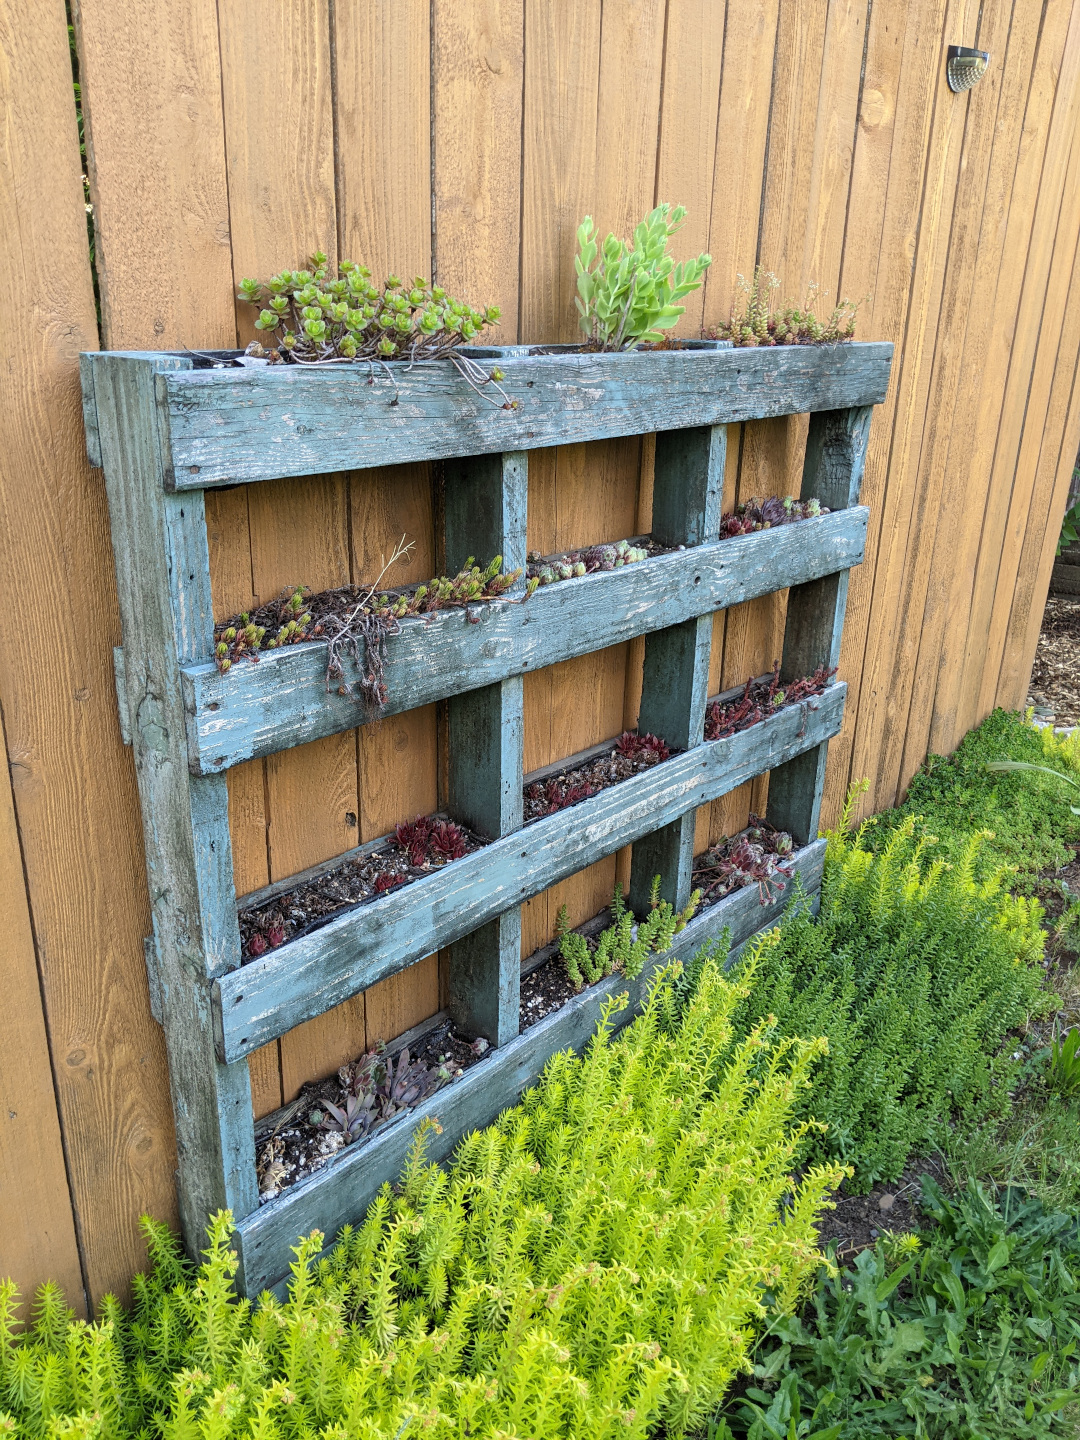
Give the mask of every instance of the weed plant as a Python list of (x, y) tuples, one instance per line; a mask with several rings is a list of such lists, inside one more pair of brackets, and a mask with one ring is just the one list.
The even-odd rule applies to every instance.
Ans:
[(318, 1231), (298, 1245), (290, 1293), (284, 1303), (265, 1295), (257, 1309), (234, 1298), (229, 1216), (214, 1219), (204, 1265), (193, 1275), (164, 1226), (145, 1224), (154, 1268), (136, 1279), (133, 1310), (107, 1299), (94, 1325), (73, 1321), (55, 1287), (41, 1293), (30, 1333), (16, 1334), (14, 1287), (0, 1291), (0, 1435), (107, 1440), (157, 1436), (164, 1440), (389, 1440), (524, 1436), (640, 1440), (662, 1426), (673, 1437), (704, 1421), (744, 1362), (765, 1301), (789, 1313), (818, 1269), (813, 1220), (842, 1173), (836, 1165), (807, 1168), (796, 1185), (788, 1178), (806, 1127), (792, 1119), (821, 1042), (771, 1041), (760, 1029), (737, 1040), (731, 1015), (746, 993), (708, 962), (688, 1004), (679, 1011), (669, 977), (653, 985), (643, 1014), (613, 1040), (610, 1005), (585, 1055), (557, 1054), (521, 1104), (463, 1142), (449, 1171), (424, 1163), (424, 1133), (418, 1135), (396, 1193), (385, 1187), (363, 1221), (323, 1260)]
[(828, 1052), (819, 1063), (813, 1094), (804, 1098), (804, 1110), (829, 1128), (808, 1138), (808, 1151), (815, 1159), (838, 1158), (855, 1167), (850, 1187), (856, 1192), (899, 1176), (910, 1153), (941, 1141), (949, 1118), (968, 1126), (1005, 1109), (1017, 1066), (1010, 1053), (998, 1054), (1004, 1036), (1032, 1012), (1053, 1003), (1042, 990), (1040, 907), (1036, 901), (1007, 894), (1003, 870), (976, 875), (981, 834), (970, 835), (953, 862), (934, 857), (936, 842), (909, 816), (892, 829), (877, 855), (865, 843), (865, 827), (853, 835), (845, 822), (829, 838), (819, 920), (815, 922), (806, 905), (795, 903), (781, 926), (750, 944), (740, 965), (748, 988), (734, 1019), (741, 1034), (767, 1023), (780, 1036), (828, 1036)]
[(857, 1440), (869, 1436), (919, 1436), (929, 1440), (1037, 1440), (1074, 1434), (1080, 1371), (1080, 1226), (1075, 1215), (1055, 1213), (1013, 1187), (993, 1195), (972, 1182), (951, 1199), (924, 1176), (924, 1203), (935, 1226), (925, 1236), (886, 1237), (859, 1254), (852, 1269), (822, 1272), (812, 1305), (799, 1316), (777, 1315), (756, 1355), (755, 1380), (744, 1397), (708, 1427), (709, 1440), (777, 1440), (813, 1436), (820, 1440)]

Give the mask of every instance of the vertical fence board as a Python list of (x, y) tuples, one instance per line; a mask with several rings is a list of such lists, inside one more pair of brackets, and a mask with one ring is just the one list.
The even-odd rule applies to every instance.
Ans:
[[(1075, 238), (1080, 221), (1080, 146), (1076, 138), (1080, 104), (1080, 5), (1075, 6), (1063, 60), (1053, 124), (1060, 138), (1058, 144), (1049, 143), (1057, 163), (1047, 166), (1040, 192), (1040, 212), (1045, 188), (1049, 207), (1039, 239), (1049, 236), (1046, 254), (1041, 246), (1032, 246), (1025, 282), (1025, 313), (1016, 337), (1024, 342), (1017, 359), (1029, 373), (1021, 430), (1002, 458), (1002, 471), (1012, 476), (1001, 534), (996, 586), (992, 589), (986, 635), (987, 641), (978, 700), (979, 712), (992, 706), (996, 696), (1012, 597), (1016, 586), (1025, 521), (1032, 504), (1033, 475), (1041, 435), (1046, 426), (1046, 413), (1075, 253)], [(1029, 312), (1026, 302), (1029, 286), (1034, 292), (1034, 303)]]
[[(937, 706), (944, 687), (952, 681), (950, 653), (961, 596), (970, 587), (979, 536), (966, 520), (985, 497), (989, 474), (969, 474), (970, 455), (984, 438), (978, 433), (980, 390), (998, 382), (991, 360), (992, 381), (987, 372), (987, 357), (1001, 353), (993, 338), (998, 315), (984, 297), (993, 292), (1002, 260), (1009, 203), (1025, 121), (1025, 109), (1040, 26), (1036, 6), (989, 6), (984, 10), (985, 40), (993, 42), (1002, 59), (995, 85), (998, 95), (985, 180), (978, 198), (977, 215), (958, 217), (958, 228), (968, 246), (973, 219), (979, 222), (966, 311), (954, 314), (951, 321), (963, 332), (963, 348), (955, 367), (954, 392), (948, 424), (935, 425), (936, 448), (930, 462), (943, 472), (941, 512), (933, 534), (934, 547), (909, 716), (900, 775), (906, 779), (934, 739)], [(988, 105), (974, 109), (971, 122), (987, 145)], [(954, 337), (944, 334), (943, 352), (951, 351)]]
[[(51, 1066), (47, 1033), (11, 787), (6, 778), (0, 785), (0, 926), (5, 939), (5, 1035), (0, 1051), (0, 1275), (14, 1279), (25, 1302), (29, 1300), (42, 1276), (41, 1253), (47, 1254), (53, 1277), (63, 1286), (72, 1305), (85, 1317), (86, 1307)], [(0, 743), (5, 740), (0, 716)]]
[[(333, 13), (336, 68), (335, 114), (337, 142), (336, 168), (342, 256), (368, 265), (379, 282), (388, 275), (430, 277), (432, 270), (431, 179), (431, 12), (428, 0), (408, 0), (403, 6), (335, 6)], [(431, 579), (437, 567), (431, 466), (420, 464), (357, 472), (350, 477), (350, 517), (354, 583), (374, 583), (402, 538), (412, 545), (411, 553), (386, 574), (384, 585)], [(438, 729), (435, 706), (397, 716), (359, 731), (360, 839), (368, 840), (389, 832), (396, 824), (437, 808)], [(439, 1008), (437, 961), (431, 957), (372, 988), (365, 998), (369, 1044), (392, 1039)]]
[[(134, 770), (120, 740), (110, 653), (120, 636), (104, 488), (85, 460), (77, 353), (97, 344), (64, 7), (9, 6), (1, 23), (5, 94), (13, 97), (3, 143), (5, 238), (0, 250), (9, 302), (8, 333), (19, 359), (7, 372), (2, 420), (5, 458), (0, 485), (0, 555), (5, 575), (17, 575), (38, 600), (13, 624), (0, 625), (0, 690), (45, 1003), (84, 1274), (92, 1303), (110, 1288), (125, 1293), (131, 1272), (145, 1258), (136, 1220), (143, 1209), (174, 1219), (174, 1140), (161, 1033), (150, 1017), (142, 944), (150, 923)], [(146, 100), (174, 85), (177, 71), (164, 59), (155, 74), (142, 75), (141, 57), (155, 54), (158, 39), (174, 41), (176, 62), (216, 86), (216, 62), (205, 54), (201, 18), (185, 15), (151, 36), (149, 24), (115, 22), (86, 6), (81, 21), (102, 20), (84, 57), (83, 84), (93, 75), (108, 85), (134, 56)], [(140, 324), (152, 334), (191, 304), (180, 282), (152, 308), (143, 283)], [(178, 163), (163, 121), (146, 125), (146, 151), (175, 178)], [(149, 279), (168, 229), (157, 215), (139, 262)], [(71, 1268), (62, 1240), (55, 1254), (42, 1244), (35, 1281)], [(97, 186), (95, 203), (120, 218), (123, 176), (110, 188)], [(132, 154), (126, 167), (140, 209), (146, 200)], [(194, 191), (194, 209), (215, 189), (210, 162), (206, 181)], [(108, 116), (100, 116), (99, 155), (110, 152)], [(173, 130), (193, 142), (200, 123), (184, 118)], [(109, 335), (119, 334), (115, 308), (103, 307)], [(112, 263), (122, 273), (124, 248), (113, 246)], [(58, 642), (56, 616), (68, 617)]]

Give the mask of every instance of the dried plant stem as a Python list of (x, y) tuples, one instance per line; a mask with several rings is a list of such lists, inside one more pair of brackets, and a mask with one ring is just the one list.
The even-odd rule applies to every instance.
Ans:
[(365, 700), (375, 708), (381, 707), (387, 698), (384, 676), (386, 636), (398, 633), (400, 628), (396, 619), (373, 614), (369, 608), (383, 579), (393, 566), (410, 555), (414, 547), (403, 535), (378, 576), (344, 618), (332, 618), (329, 623), (338, 625), (338, 629), (327, 638), (328, 651), (326, 677), (326, 689), (329, 694), (332, 679), (342, 680), (344, 673), (343, 658), (351, 654), (359, 673), (359, 680), (353, 685), (341, 682), (337, 692), (358, 701)]

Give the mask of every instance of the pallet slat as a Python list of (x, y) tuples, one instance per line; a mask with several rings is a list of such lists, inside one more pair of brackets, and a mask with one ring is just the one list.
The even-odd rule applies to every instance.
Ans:
[[(324, 1168), (239, 1221), (235, 1239), (242, 1261), (244, 1292), (252, 1296), (277, 1285), (287, 1274), (297, 1236), (318, 1227), (331, 1243), (343, 1224), (361, 1217), (384, 1183), (397, 1180), (418, 1125), (427, 1117), (437, 1117), (442, 1134), (431, 1133), (427, 1152), (431, 1160), (444, 1160), (465, 1134), (489, 1124), (529, 1086), (537, 1081), (550, 1055), (565, 1049), (581, 1050), (594, 1032), (604, 1005), (614, 996), (626, 994), (628, 1005), (611, 1016), (612, 1030), (619, 1030), (635, 1016), (657, 970), (677, 959), (685, 960), (728, 927), (733, 953), (755, 933), (777, 921), (790, 898), (790, 887), (763, 906), (756, 886), (740, 890), (696, 916), (676, 938), (672, 949), (659, 957), (632, 982), (617, 973), (586, 990), (470, 1070), (462, 1078), (390, 1126), (367, 1145), (341, 1153)], [(808, 894), (820, 888), (826, 842), (820, 839), (797, 853), (794, 871)]]
[[(540, 588), (526, 603), (503, 600), (401, 621), (401, 634), (388, 639), (385, 674), (389, 695), (382, 715), (398, 713), (665, 628), (785, 587), (805, 583), (861, 563), (869, 513), (863, 506), (837, 513), (650, 559), (616, 571), (602, 572)], [(348, 729), (378, 717), (326, 687), (326, 646), (317, 642), (266, 653), (257, 663), (237, 663), (223, 676), (213, 663), (186, 666), (182, 675), (188, 723), (189, 763), (194, 774), (215, 774), (244, 761)], [(346, 662), (346, 681), (355, 679), (351, 661)]]
[(156, 386), (164, 433), (166, 484), (179, 489), (196, 489), (461, 455), (511, 451), (790, 414), (876, 404), (884, 400), (892, 354), (891, 343), (646, 353), (537, 355), (491, 352), (504, 372), (503, 389), (519, 403), (518, 410), (501, 409), (467, 383), (448, 360), (395, 366), (395, 382), (360, 365), (311, 371), (297, 366), (195, 370), (163, 376)]
[(219, 1057), (231, 1062), (419, 958), (473, 932), (499, 914), (601, 858), (758, 775), (818, 746), (841, 728), (846, 685), (836, 683), (817, 702), (793, 707), (728, 739), (701, 745), (617, 786), (495, 842), (423, 880), (346, 913), (314, 933), (289, 943), (215, 981), (214, 1000)]

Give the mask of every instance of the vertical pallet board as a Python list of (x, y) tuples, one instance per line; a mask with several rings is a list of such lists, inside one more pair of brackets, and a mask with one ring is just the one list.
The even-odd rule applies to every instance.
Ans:
[[(800, 492), (803, 498), (816, 497), (833, 511), (858, 505), (873, 407), (817, 412), (811, 416)], [(834, 669), (839, 663), (841, 639), (846, 608), (849, 572), (842, 570), (790, 589), (781, 670), (782, 682), (813, 672), (820, 664)], [(828, 748), (827, 743), (806, 752), (770, 773), (767, 817), (772, 824), (791, 833), (796, 844), (803, 845), (817, 838)]]
[(188, 1244), (196, 1246), (210, 1214), (226, 1206), (241, 1217), (257, 1206), (251, 1091), (247, 1063), (222, 1064), (216, 1059), (211, 981), (240, 963), (225, 778), (190, 775), (179, 668), (182, 663), (207, 659), (213, 652), (213, 627), (203, 493), (169, 494), (164, 488), (155, 382), (159, 371), (191, 364), (170, 356), (104, 356), (94, 359), (98, 435), (106, 478), (124, 641), (123, 679), (138, 779), (150, 889), (159, 1004), (168, 1038), (168, 1058), (177, 1134), (179, 1209)]
[[(515, 676), (453, 698), (448, 701), (449, 801), (451, 816), (494, 840), (521, 829), (524, 756), (523, 677)], [(482, 557), (501, 555), (505, 572), (525, 568), (528, 473), (527, 451), (447, 462), (445, 475), (444, 536), (446, 572), (455, 574), (475, 552)], [(449, 949), (449, 1011), (458, 1029), (471, 1038), (482, 1036), (498, 1048), (517, 1035), (519, 1021), (521, 906), (514, 906)], [(524, 596), (523, 578), (507, 594), (512, 599)]]
[[(696, 546), (719, 538), (727, 433), (726, 425), (659, 433), (656, 438), (653, 497), (653, 539), (662, 544)], [(689, 750), (702, 742), (714, 619), (711, 613), (646, 636), (642, 691), (638, 722), (639, 732), (657, 735), (674, 750)], [(691, 810), (674, 822), (635, 843), (632, 854), (629, 905), (637, 914), (646, 911), (654, 876), (661, 876), (661, 895), (679, 909), (687, 904), (691, 890), (696, 811)]]

